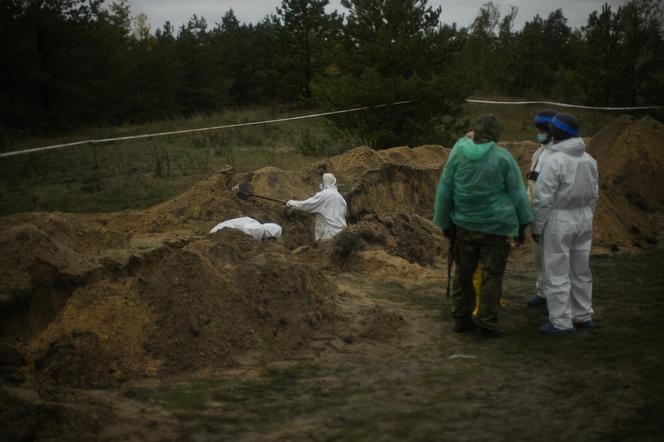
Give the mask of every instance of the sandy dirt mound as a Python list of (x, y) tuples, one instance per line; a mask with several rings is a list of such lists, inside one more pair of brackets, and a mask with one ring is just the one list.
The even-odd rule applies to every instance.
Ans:
[(402, 212), (384, 216), (370, 215), (353, 225), (336, 237), (332, 244), (332, 255), (342, 262), (362, 251), (378, 250), (419, 267), (431, 267), (442, 263), (441, 258), (447, 249), (447, 243), (438, 228), (435, 227), (431, 221), (418, 215)]
[(291, 199), (304, 199), (317, 192), (322, 173), (329, 172), (336, 175), (340, 192), (346, 197), (349, 205), (349, 217), (351, 221), (359, 219), (368, 213), (384, 214), (399, 211), (407, 211), (430, 217), (432, 213), (434, 192), (441, 168), (448, 154), (448, 150), (439, 146), (423, 146), (413, 149), (401, 147), (380, 151), (375, 151), (367, 147), (356, 148), (343, 154), (313, 164), (300, 171), (285, 171), (271, 167), (262, 168), (252, 173), (235, 173), (229, 168), (201, 182), (177, 198), (152, 208), (146, 212), (140, 224), (141, 231), (154, 232), (180, 225), (212, 225), (223, 220), (243, 216), (250, 216), (262, 222), (275, 222), (288, 226), (285, 240), (289, 245), (302, 244), (312, 236), (311, 220), (287, 213), (280, 204), (258, 199), (242, 200), (234, 196), (231, 187), (244, 181), (249, 184), (253, 193), (284, 201)]
[(619, 192), (626, 196), (631, 205), (635, 208), (646, 212), (661, 209), (664, 205), (664, 194), (660, 191), (664, 181), (662, 171), (664, 167), (664, 125), (648, 117), (637, 120), (627, 115), (618, 119), (611, 125), (598, 132), (591, 142), (588, 150), (598, 161), (601, 166), (602, 189)]
[(180, 196), (150, 209), (143, 214), (137, 226), (139, 232), (156, 233), (184, 227), (204, 235), (217, 224), (225, 220), (247, 216), (254, 218), (263, 223), (269, 222), (287, 226), (283, 234), (283, 242), (293, 249), (313, 240), (313, 224), (312, 217), (286, 210), (284, 205), (256, 198), (240, 199), (231, 189), (238, 183), (248, 183), (252, 193), (285, 201), (292, 198), (305, 198), (314, 192), (318, 185), (305, 185), (302, 178), (294, 172), (284, 171), (267, 166), (252, 173), (236, 173), (229, 168), (197, 184)]
[(407, 147), (399, 147), (381, 151), (374, 151), (366, 147), (361, 147), (321, 162), (309, 167), (308, 171), (315, 176), (323, 172), (334, 173), (340, 183), (340, 189), (346, 198), (349, 206), (349, 219), (354, 222), (367, 214), (383, 215), (402, 211), (413, 212), (431, 219), (436, 185), (438, 181), (441, 169), (450, 151), (440, 146), (431, 145), (411, 149)]
[(64, 274), (77, 275), (90, 270), (95, 267), (94, 259), (99, 255), (99, 251), (125, 246), (128, 240), (128, 234), (108, 229), (102, 217), (56, 213), (35, 213), (33, 214), (20, 214), (0, 219), (0, 251), (0, 290), (30, 287), (30, 280), (39, 279), (38, 271), (39, 263), (47, 265)]
[(56, 313), (61, 309), (73, 288), (83, 280), (85, 275), (99, 267), (96, 254), (87, 247), (92, 236), (99, 238), (101, 248), (105, 240), (111, 242), (115, 239), (112, 234), (93, 235), (82, 223), (72, 223), (67, 220), (67, 216), (59, 214), (29, 214), (13, 216), (0, 220), (0, 319), (0, 336), (14, 336), (22, 338), (29, 338), (40, 331), (54, 318)]
[(596, 134), (589, 145), (589, 153), (597, 159), (599, 165), (600, 181), (600, 192), (603, 197), (598, 208), (598, 214), (595, 231), (598, 243), (607, 245), (615, 250), (632, 246), (643, 247), (656, 242), (658, 227), (655, 213), (662, 210), (664, 206), (664, 195), (661, 191), (664, 185), (664, 125), (648, 117), (638, 120), (625, 116), (618, 119), (611, 125)]
[(29, 356), (37, 379), (79, 388), (116, 386), (132, 378), (155, 375), (162, 363), (144, 351), (148, 341), (147, 337), (154, 328), (153, 314), (132, 288), (134, 283), (131, 279), (121, 283), (114, 283), (104, 280), (75, 291), (56, 320), (29, 345)]
[(328, 326), (335, 320), (335, 288), (324, 275), (310, 266), (288, 259), (289, 251), (280, 244), (256, 242), (253, 238), (238, 231), (224, 230), (209, 237), (163, 253), (163, 257), (144, 264), (118, 284), (103, 280), (75, 292), (56, 321), (30, 344), (28, 355), (37, 379), (75, 387), (105, 387), (117, 385), (129, 379), (160, 374), (178, 373), (214, 367), (237, 365), (239, 358), (245, 361), (250, 357), (255, 363), (292, 357), (308, 342), (312, 333)]
[(269, 358), (285, 358), (305, 344), (309, 335), (334, 319), (334, 287), (323, 274), (312, 267), (289, 259), (289, 252), (278, 244), (262, 244), (239, 232), (225, 230), (205, 240), (197, 241), (168, 257), (146, 278), (140, 291), (155, 317), (155, 329), (149, 338), (150, 352), (163, 361), (166, 368), (173, 371), (193, 369), (203, 364), (226, 365), (234, 363), (233, 357), (242, 353), (249, 352)]

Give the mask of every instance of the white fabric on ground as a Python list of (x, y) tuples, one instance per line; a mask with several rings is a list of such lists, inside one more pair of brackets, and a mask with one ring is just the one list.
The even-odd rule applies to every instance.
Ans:
[(282, 228), (278, 224), (270, 223), (266, 223), (262, 224), (258, 221), (249, 217), (241, 217), (222, 222), (214, 227), (210, 232), (210, 234), (214, 233), (225, 228), (230, 228), (239, 230), (259, 240), (271, 238), (280, 238), (282, 234)]

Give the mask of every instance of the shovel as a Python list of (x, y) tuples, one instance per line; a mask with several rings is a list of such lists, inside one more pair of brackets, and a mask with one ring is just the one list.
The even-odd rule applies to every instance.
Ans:
[(249, 183), (243, 182), (232, 187), (233, 193), (243, 200), (247, 200), (251, 197), (258, 198), (282, 204), (286, 204), (286, 201), (281, 200), (261, 195), (256, 194), (251, 191), (251, 187)]

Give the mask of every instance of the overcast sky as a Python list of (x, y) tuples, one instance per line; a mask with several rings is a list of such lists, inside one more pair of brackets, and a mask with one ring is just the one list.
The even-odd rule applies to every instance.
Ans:
[[(275, 13), (275, 8), (281, 4), (281, 0), (130, 0), (133, 16), (143, 11), (147, 16), (152, 30), (161, 27), (167, 19), (177, 28), (184, 23), (194, 14), (205, 17), (210, 27), (217, 23), (226, 11), (232, 8), (241, 22), (257, 22), (269, 14)], [(508, 11), (509, 5), (517, 6), (519, 10), (516, 21), (517, 29), (538, 13), (545, 17), (554, 10), (560, 8), (568, 19), (568, 26), (579, 27), (585, 24), (590, 13), (595, 10), (599, 10), (605, 2), (615, 7), (624, 4), (628, 0), (494, 0), (494, 3), (500, 6), (503, 13)], [(487, 0), (429, 0), (430, 6), (442, 6), (441, 20), (446, 23), (456, 22), (459, 26), (469, 26), (480, 7)], [(330, 0), (329, 10), (346, 11), (340, 5), (340, 0)]]

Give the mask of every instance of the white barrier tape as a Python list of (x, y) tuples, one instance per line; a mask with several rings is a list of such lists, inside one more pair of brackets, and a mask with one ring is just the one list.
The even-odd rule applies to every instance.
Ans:
[[(249, 126), (321, 117), (331, 115), (361, 111), (365, 110), (412, 103), (416, 100), (409, 100), (387, 104), (383, 104), (372, 106), (366, 106), (350, 109), (284, 118), (244, 123), (240, 123), (225, 125), (202, 128), (173, 131), (111, 138), (87, 140), (48, 146), (27, 149), (9, 152), (0, 153), (0, 158), (8, 157), (36, 152), (75, 146), (86, 144), (98, 144), (138, 139), (151, 138), (163, 136), (182, 134)], [(546, 104), (554, 106), (587, 109), (615, 111), (656, 109), (664, 107), (664, 106), (620, 107), (598, 107), (577, 105), (545, 101), (497, 101), (487, 100), (467, 99), (466, 102), (480, 104), (517, 105), (542, 104)]]
[(471, 103), (486, 104), (513, 105), (544, 104), (561, 107), (577, 108), (584, 109), (616, 111), (635, 110), (642, 110), (664, 108), (664, 106), (651, 106), (629, 107), (605, 107), (585, 106), (554, 102), (546, 101), (496, 101), (486, 100), (468, 99), (464, 101)]
[(354, 112), (365, 110), (412, 103), (416, 100), (408, 100), (387, 104), (383, 104), (372, 106), (366, 106), (343, 110), (326, 112), (322, 113), (283, 118), (254, 122), (240, 123), (209, 127), (147, 134), (110, 138), (88, 140), (34, 148), (2, 153), (0, 153), (0, 158), (26, 154), (34, 152), (56, 149), (75, 146), (85, 144), (98, 144), (129, 140), (159, 137), (162, 136), (182, 134), (241, 127), (258, 125), (313, 118), (331, 115)]

